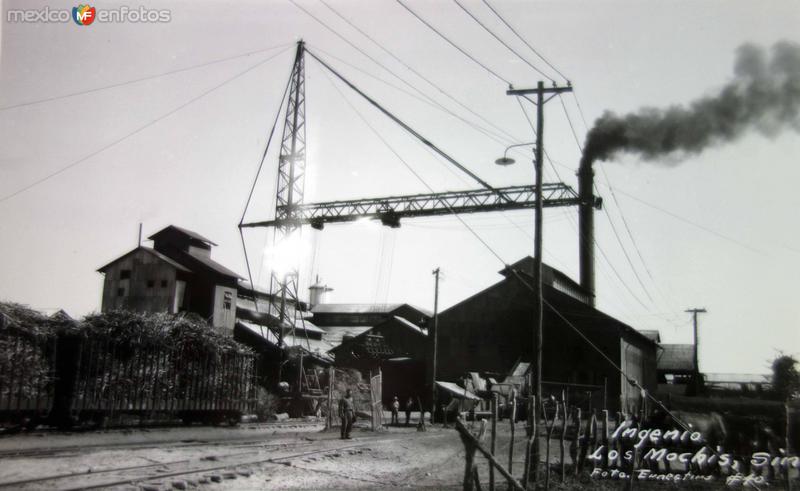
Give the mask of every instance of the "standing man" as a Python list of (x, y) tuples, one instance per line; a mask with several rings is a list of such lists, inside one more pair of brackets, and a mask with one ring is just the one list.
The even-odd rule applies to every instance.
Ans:
[(391, 405), (391, 424), (399, 425), (399, 414), (400, 404), (397, 396), (394, 396), (393, 401)]
[(410, 396), (409, 396), (406, 402), (405, 407), (406, 421), (404, 425), (409, 426), (410, 422), (411, 414), (414, 402), (412, 397)]
[(341, 439), (351, 439), (350, 434), (355, 417), (355, 410), (354, 401), (352, 397), (350, 389), (346, 389), (345, 393), (339, 401), (338, 409), (341, 420)]

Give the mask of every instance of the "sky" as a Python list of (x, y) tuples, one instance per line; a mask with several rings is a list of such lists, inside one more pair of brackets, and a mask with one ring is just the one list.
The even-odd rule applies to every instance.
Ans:
[[(95, 270), (136, 246), (139, 222), (147, 236), (172, 223), (195, 231), (217, 242), (213, 258), (246, 276), (245, 260), (237, 228), (283, 93), (298, 40), (407, 123), (494, 186), (533, 183), (530, 147), (510, 151), (518, 163), (505, 168), (494, 164), (507, 145), (533, 141), (532, 130), (517, 99), (504, 94), (508, 85), (449, 45), (395, 1), (331, 1), (303, 0), (247, 1), (103, 2), (103, 10), (123, 6), (169, 11), (169, 23), (8, 23), (9, 9), (71, 9), (75, 4), (56, 1), (4, 1), (0, 32), (0, 299), (82, 315), (99, 309), (103, 277)], [(652, 162), (624, 153), (596, 165), (596, 181), (605, 209), (596, 213), (597, 307), (636, 328), (660, 330), (663, 342), (691, 342), (690, 308), (707, 308), (700, 318), (700, 366), (706, 372), (763, 373), (779, 351), (800, 355), (800, 313), (796, 281), (800, 274), (800, 233), (797, 225), (800, 137), (794, 129), (768, 136), (755, 132), (680, 160), (670, 155)], [(731, 80), (737, 47), (749, 42), (767, 49), (780, 40), (800, 43), (800, 7), (795, 1), (488, 1), (576, 90), (545, 105), (545, 182), (563, 181), (577, 189), (575, 174), (588, 127), (607, 110), (622, 114), (642, 108), (685, 104), (714, 92)], [(444, 309), (500, 280), (499, 269), (533, 251), (533, 216), (531, 210), (463, 216), (487, 247), (453, 216), (406, 220), (395, 230), (370, 222), (327, 226), (322, 232), (303, 228), (299, 250), (303, 289), (317, 276), (332, 289), (329, 300), (339, 302), (406, 302), (433, 309), (433, 269), (441, 267), (440, 307)], [(308, 165), (305, 202), (450, 190), (475, 189), (479, 186), (427, 150), (309, 58), (306, 62)], [(543, 77), (493, 38), (453, 1), (408, 0), (407, 5), (476, 59), (516, 87), (532, 87)], [(578, 280), (577, 209), (552, 207), (544, 212), (544, 261)], [(278, 145), (271, 145), (246, 218), (267, 220), (273, 214)], [(538, 69), (564, 83), (479, 0), (460, 3)], [(267, 232), (252, 229), (244, 233), (256, 283), (266, 284), (275, 258)], [(369, 35), (397, 59), (360, 34), (335, 12)]]

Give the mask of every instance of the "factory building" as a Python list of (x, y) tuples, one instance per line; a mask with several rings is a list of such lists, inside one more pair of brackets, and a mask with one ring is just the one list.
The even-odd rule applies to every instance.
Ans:
[(153, 241), (153, 247), (140, 246), (110, 262), (98, 270), (104, 277), (101, 311), (124, 310), (153, 313), (158, 312), (174, 313), (187, 312), (195, 313), (206, 319), (214, 326), (233, 329), (236, 317), (236, 300), (239, 276), (231, 270), (211, 259), (211, 250), (215, 243), (196, 233), (171, 224), (148, 238)]
[[(611, 410), (638, 410), (641, 404), (641, 391), (629, 384), (616, 368), (592, 347), (590, 342), (634, 379), (650, 390), (655, 390), (657, 384), (656, 363), (658, 345), (656, 341), (622, 322), (592, 307), (591, 295), (568, 277), (554, 268), (542, 265), (543, 301), (543, 395), (559, 395), (562, 389), (568, 390), (574, 403), (588, 405), (591, 399), (592, 407), (605, 407)], [(534, 259), (527, 257), (500, 272), (502, 280), (440, 313), (438, 339), (437, 380), (458, 381), (469, 372), (477, 372), (501, 381), (518, 361), (528, 362), (534, 359), (534, 327), (536, 309), (531, 291), (522, 283), (532, 284)]]

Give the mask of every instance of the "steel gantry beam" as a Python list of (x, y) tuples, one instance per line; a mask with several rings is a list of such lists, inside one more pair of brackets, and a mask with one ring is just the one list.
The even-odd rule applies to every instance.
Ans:
[[(321, 230), (326, 223), (350, 222), (365, 218), (379, 220), (385, 225), (392, 227), (400, 227), (400, 219), (405, 218), (511, 210), (527, 209), (535, 207), (536, 187), (531, 185), (498, 188), (422, 194), (388, 197), (347, 200), (295, 205), (290, 213), (283, 213), (290, 210), (279, 210), (274, 220), (243, 223), (241, 227), (280, 227), (308, 225)], [(561, 183), (542, 184), (543, 207), (574, 206), (580, 204), (580, 197), (571, 187)], [(592, 206), (599, 207), (601, 199), (597, 198)]]

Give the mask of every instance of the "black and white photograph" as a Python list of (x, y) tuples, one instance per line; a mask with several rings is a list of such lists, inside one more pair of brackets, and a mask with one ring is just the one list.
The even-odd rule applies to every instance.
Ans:
[(87, 3), (57, 0), (0, 0), (0, 490), (219, 491), (252, 490), (800, 490), (800, 2), (793, 0), (115, 0)]

